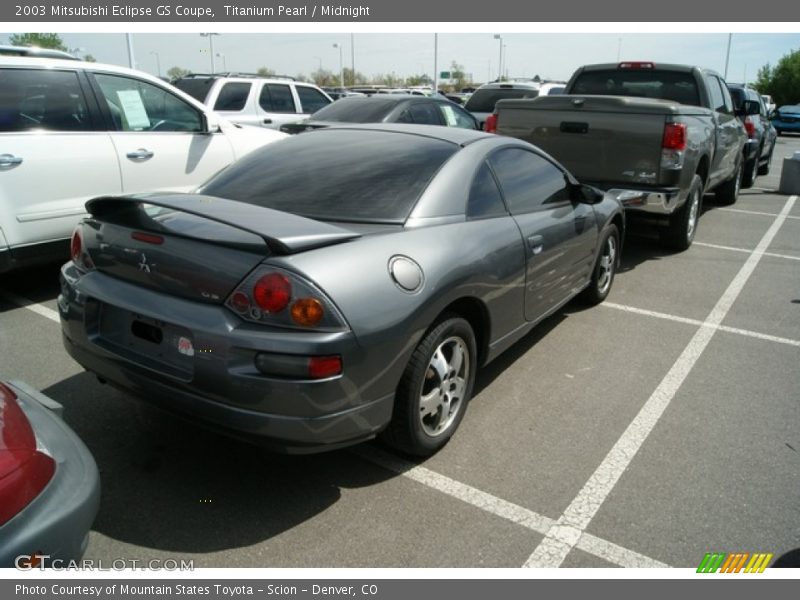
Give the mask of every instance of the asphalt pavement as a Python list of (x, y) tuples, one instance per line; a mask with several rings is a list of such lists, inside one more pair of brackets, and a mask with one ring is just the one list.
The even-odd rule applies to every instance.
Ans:
[(606, 304), (591, 308), (571, 303), (478, 374), (476, 395), (455, 438), (437, 455), (425, 461), (410, 460), (373, 442), (327, 454), (296, 457), (271, 453), (140, 408), (136, 401), (87, 374), (63, 351), (56, 309), (57, 266), (1, 276), (0, 283), (0, 379), (23, 379), (65, 405), (65, 418), (95, 455), (102, 477), (102, 502), (86, 554), (88, 560), (192, 558), (196, 567), (527, 567), (698, 566), (706, 552), (769, 552), (779, 557), (800, 548), (800, 199), (777, 193), (782, 158), (800, 149), (800, 136), (779, 137), (771, 170), (729, 207), (718, 206), (708, 194), (694, 245), (684, 253), (668, 252), (642, 230), (628, 236), (621, 268)]

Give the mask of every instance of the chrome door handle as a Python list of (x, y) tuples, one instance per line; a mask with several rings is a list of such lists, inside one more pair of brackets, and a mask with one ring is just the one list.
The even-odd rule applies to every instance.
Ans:
[(23, 158), (8, 154), (2, 154), (0, 157), (0, 167), (7, 167), (19, 165), (23, 162)]
[(539, 235), (535, 235), (527, 237), (528, 245), (533, 255), (537, 255), (541, 253), (543, 249), (543, 236)]
[(128, 152), (126, 156), (130, 159), (135, 160), (146, 160), (152, 158), (155, 153), (144, 148), (140, 148), (135, 151)]

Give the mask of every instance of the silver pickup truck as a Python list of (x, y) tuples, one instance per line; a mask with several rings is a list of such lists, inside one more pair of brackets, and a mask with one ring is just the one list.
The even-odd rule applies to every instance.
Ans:
[(714, 191), (718, 203), (731, 204), (736, 201), (741, 183), (743, 148), (748, 135), (737, 117), (725, 81), (715, 72), (695, 67), (644, 62), (582, 66), (572, 76), (563, 95), (498, 101), (494, 116), (487, 123), (487, 130), (525, 140), (538, 146), (560, 161), (582, 182), (589, 183), (618, 197), (631, 217), (642, 216), (663, 226), (663, 236), (669, 245), (678, 250), (688, 249), (694, 238), (704, 193)]

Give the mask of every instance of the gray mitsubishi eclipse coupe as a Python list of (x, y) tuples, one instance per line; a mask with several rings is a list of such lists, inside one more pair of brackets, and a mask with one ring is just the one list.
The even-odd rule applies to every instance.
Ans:
[(263, 147), (227, 168), (193, 194), (154, 194), (92, 199), (71, 241), (71, 261), (62, 267), (59, 304), (65, 348), (76, 361), (99, 377), (161, 407), (233, 434), (291, 452), (328, 450), (379, 436), (401, 451), (426, 456), (440, 449), (454, 433), (465, 414), (478, 368), (498, 356), (539, 322), (579, 294), (593, 304), (606, 298), (618, 266), (625, 220), (618, 200), (579, 183), (548, 155), (523, 141), (464, 129), (425, 126), (357, 125), (314, 131)]

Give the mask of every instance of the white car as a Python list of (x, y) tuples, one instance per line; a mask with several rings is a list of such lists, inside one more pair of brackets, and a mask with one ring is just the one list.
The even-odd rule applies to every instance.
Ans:
[(140, 72), (115, 66), (61, 59), (0, 56), (0, 272), (68, 257), (68, 241), (74, 227), (85, 214), (84, 203), (95, 196), (162, 190), (189, 192), (235, 160), (257, 148), (287, 136), (269, 129), (239, 126), (226, 121), (194, 99), (159, 79)]
[(173, 82), (176, 87), (198, 100), (232, 122), (279, 130), (282, 125), (300, 121), (333, 102), (332, 98), (314, 84), (297, 81), (290, 77), (263, 77), (256, 74), (238, 73), (217, 73), (215, 74), (190, 74)]

